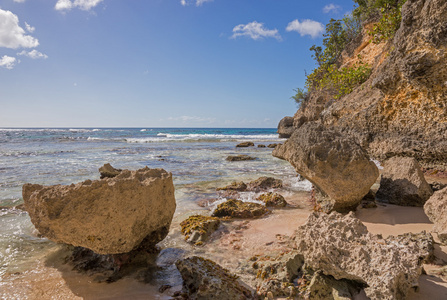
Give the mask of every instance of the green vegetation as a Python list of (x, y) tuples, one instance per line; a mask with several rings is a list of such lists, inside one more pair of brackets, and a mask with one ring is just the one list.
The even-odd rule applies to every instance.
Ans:
[(358, 86), (365, 82), (369, 77), (371, 73), (371, 67), (362, 61), (360, 56), (358, 62), (351, 66), (341, 68), (341, 55), (343, 51), (351, 42), (355, 41), (361, 32), (362, 28), (362, 23), (371, 21), (376, 23), (368, 33), (371, 37), (371, 41), (377, 44), (388, 40), (393, 37), (400, 25), (401, 21), (401, 9), (406, 0), (353, 0), (357, 5), (353, 11), (352, 15), (347, 16), (341, 20), (331, 19), (326, 26), (326, 30), (324, 34), (323, 46), (318, 46), (314, 45), (309, 49), (313, 52), (312, 56), (315, 60), (317, 64), (317, 68), (311, 73), (307, 75), (305, 89), (298, 88), (294, 90), (297, 93), (291, 97), (299, 105), (303, 104), (308, 98), (308, 92), (320, 90), (324, 90), (332, 94), (333, 98), (337, 99), (352, 92)]

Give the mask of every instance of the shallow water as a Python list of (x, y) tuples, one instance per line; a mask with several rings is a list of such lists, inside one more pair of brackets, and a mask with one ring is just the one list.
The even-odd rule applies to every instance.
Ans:
[[(0, 129), (0, 205), (9, 208), (0, 210), (0, 271), (2, 298), (11, 299), (33, 298), (25, 284), (18, 286), (16, 282), (24, 282), (34, 274), (39, 273), (39, 280), (48, 275), (48, 281), (54, 274), (47, 269), (61, 257), (49, 255), (60, 247), (47, 239), (38, 238), (27, 214), (11, 208), (22, 203), (21, 188), (24, 183), (35, 183), (47, 185), (60, 184), (69, 184), (85, 180), (99, 178), (98, 168), (105, 163), (111, 163), (114, 167), (124, 169), (137, 169), (146, 166), (153, 168), (163, 168), (173, 174), (177, 207), (170, 233), (160, 245), (165, 249), (180, 249), (186, 251), (195, 251), (183, 241), (178, 224), (188, 216), (200, 212), (207, 214), (213, 207), (200, 207), (197, 201), (204, 200), (214, 201), (218, 196), (214, 190), (235, 180), (253, 180), (261, 176), (270, 176), (284, 180), (285, 187), (290, 193), (307, 190), (311, 187), (307, 181), (299, 181), (294, 170), (288, 163), (273, 157), (271, 148), (256, 148), (258, 144), (267, 144), (283, 142), (277, 136), (275, 129), (156, 129), (144, 128), (92, 129)], [(229, 162), (225, 160), (227, 155), (246, 154), (258, 158), (253, 161)], [(175, 282), (179, 275), (169, 271), (155, 274), (154, 284), (159, 284), (160, 279), (168, 273), (174, 277), (162, 279)], [(236, 144), (244, 141), (253, 141), (256, 146), (248, 148), (235, 148)], [(255, 194), (246, 193), (243, 198), (248, 201), (255, 199)], [(92, 292), (85, 291), (87, 296), (95, 293), (95, 286), (90, 286)], [(79, 281), (88, 280), (67, 272)], [(210, 247), (208, 251), (219, 251)], [(40, 269), (44, 274), (35, 271)]]

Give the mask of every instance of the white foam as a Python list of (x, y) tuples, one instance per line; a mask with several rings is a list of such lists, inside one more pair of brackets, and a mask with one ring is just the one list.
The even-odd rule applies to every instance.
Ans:
[(303, 180), (302, 181), (300, 177), (295, 177), (291, 180), (290, 181), (291, 187), (293, 190), (302, 191), (311, 191), (312, 189), (312, 183), (309, 181), (305, 179)]
[(277, 134), (255, 135), (235, 135), (213, 134), (174, 134), (158, 133), (156, 137), (134, 138), (127, 138), (126, 141), (130, 143), (145, 143), (165, 141), (194, 141), (209, 140), (220, 141), (218, 140), (226, 141), (230, 141), (234, 140), (241, 141), (265, 141), (280, 140)]
[(139, 131), (143, 132), (147, 131), (147, 129), (142, 129)]

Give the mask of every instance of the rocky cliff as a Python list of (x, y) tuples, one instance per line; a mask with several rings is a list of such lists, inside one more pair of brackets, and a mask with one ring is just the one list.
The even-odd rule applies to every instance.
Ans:
[(329, 94), (322, 91), (312, 93), (304, 105), (295, 113), (293, 127), (298, 128), (308, 122), (318, 122), (327, 127), (333, 127), (352, 136), (356, 142), (366, 148), (372, 157), (381, 160), (394, 156), (413, 156), (426, 168), (435, 168), (447, 171), (447, 19), (447, 2), (443, 0), (408, 0), (402, 8), (402, 21), (400, 27), (391, 41), (377, 45), (369, 42), (370, 37), (365, 33), (354, 51), (346, 52), (342, 62), (349, 65), (360, 53), (373, 69), (370, 78), (351, 93), (337, 100), (333, 99)]

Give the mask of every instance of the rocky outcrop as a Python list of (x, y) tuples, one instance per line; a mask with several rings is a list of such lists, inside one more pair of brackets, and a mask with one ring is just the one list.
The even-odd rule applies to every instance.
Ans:
[(123, 170), (116, 177), (93, 181), (89, 180), (67, 186), (62, 185), (46, 186), (35, 184), (24, 184), (23, 189), (23, 196), (26, 210), (29, 214), (32, 222), (42, 235), (56, 242), (69, 244), (88, 248), (99, 254), (115, 254), (129, 252), (143, 243), (149, 247), (154, 245), (163, 239), (168, 233), (176, 205), (174, 195), (174, 188), (171, 174), (162, 169), (150, 169), (146, 167), (136, 171)]
[(422, 271), (422, 263), (432, 255), (433, 249), (433, 240), (430, 234), (423, 232), (419, 234), (408, 234), (395, 237), (391, 236), (385, 239), (378, 235), (373, 235), (368, 232), (366, 227), (351, 213), (344, 215), (334, 212), (328, 215), (315, 213), (310, 215), (306, 223), (298, 228), (295, 234), (297, 253), (303, 255), (306, 266), (316, 272), (321, 271), (324, 275), (332, 277), (337, 280), (348, 280), (364, 287), (365, 294), (371, 299), (404, 299), (411, 288), (418, 285), (418, 279)]
[(237, 143), (236, 147), (253, 147), (254, 145), (254, 143), (252, 142), (243, 142), (238, 144)]
[(283, 196), (277, 193), (268, 192), (270, 193), (266, 193), (262, 194), (256, 198), (258, 200), (264, 202), (267, 207), (286, 207), (287, 205), (287, 203)]
[(229, 199), (226, 202), (219, 204), (213, 212), (212, 216), (217, 217), (221, 217), (244, 218), (253, 218), (260, 217), (264, 215), (270, 211), (264, 206), (260, 204), (249, 202), (244, 202), (240, 200)]
[(294, 129), (295, 129), (293, 125), (294, 121), (293, 117), (290, 117), (286, 116), (279, 122), (277, 131), (279, 135), (279, 138), (289, 138), (293, 133)]
[(365, 31), (362, 43), (353, 53), (353, 57), (362, 56), (373, 68), (370, 79), (351, 93), (335, 101), (328, 92), (323, 91), (311, 92), (308, 101), (300, 108), (294, 118), (294, 126), (298, 128), (309, 122), (317, 121), (330, 128), (335, 128), (348, 134), (367, 150), (372, 157), (382, 160), (395, 156), (408, 156), (416, 158), (424, 168), (431, 167), (447, 171), (447, 68), (447, 52), (445, 48), (447, 41), (447, 2), (443, 0), (407, 0), (402, 9), (402, 20), (401, 25), (394, 38), (387, 44), (376, 45), (368, 42), (370, 38)]
[(438, 237), (443, 243), (447, 243), (447, 188), (435, 192), (425, 204), (424, 206), (424, 210), (427, 216), (429, 217), (430, 221), (434, 223), (433, 232), (437, 233)]
[(227, 161), (242, 161), (257, 160), (255, 159), (257, 158), (246, 155), (231, 155), (226, 158)]
[(422, 172), (421, 167), (415, 158), (407, 157), (394, 157), (385, 161), (383, 170), (381, 175), (380, 186), (376, 194), (377, 200), (388, 203), (405, 206), (417, 206), (422, 207), (424, 204), (433, 193), (432, 189), (426, 181)]
[(218, 191), (244, 191), (247, 189), (247, 185), (243, 182), (242, 181), (238, 182), (235, 181), (230, 184), (230, 185), (220, 188), (215, 189)]
[(180, 223), (181, 229), (182, 234), (185, 235), (185, 240), (188, 242), (196, 245), (200, 245), (207, 241), (211, 234), (216, 231), (220, 224), (220, 220), (218, 218), (199, 215), (194, 215), (185, 220)]
[(100, 175), (100, 179), (108, 178), (112, 178), (117, 176), (118, 175), (119, 175), (122, 170), (121, 169), (117, 169), (113, 167), (108, 163), (99, 168)]
[(299, 174), (313, 183), (322, 194), (329, 197), (329, 207), (325, 210), (331, 210), (344, 211), (354, 209), (360, 202), (363, 197), (367, 194), (379, 175), (377, 167), (369, 158), (366, 152), (350, 138), (334, 129), (325, 129), (322, 125), (315, 123), (307, 123), (295, 131), (293, 135), (280, 147), (276, 148), (273, 152), (274, 156), (287, 160), (291, 163)]
[(274, 177), (270, 177), (262, 176), (264, 177), (260, 177), (257, 179), (248, 183), (247, 186), (247, 190), (250, 191), (254, 191), (256, 192), (263, 191), (271, 189), (278, 189), (283, 187), (283, 185), (282, 180), (273, 178)]
[(235, 275), (231, 274), (228, 270), (222, 267), (210, 260), (197, 256), (193, 256), (176, 262), (176, 266), (180, 272), (183, 279), (183, 291), (186, 293), (187, 299), (205, 299), (226, 300), (231, 299), (238, 300), (253, 299), (251, 291), (240, 283)]

